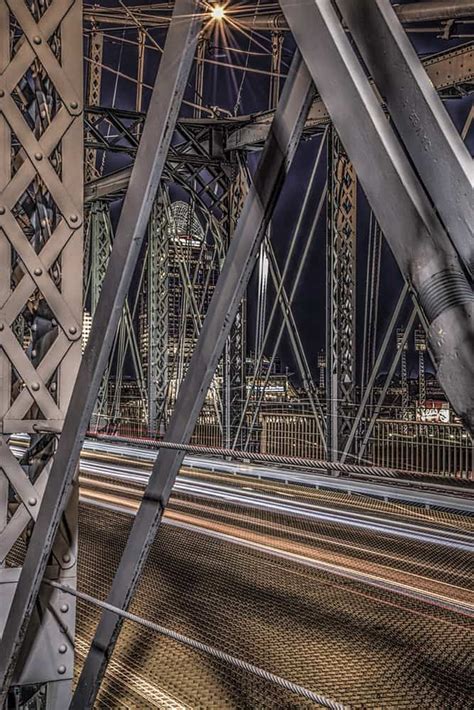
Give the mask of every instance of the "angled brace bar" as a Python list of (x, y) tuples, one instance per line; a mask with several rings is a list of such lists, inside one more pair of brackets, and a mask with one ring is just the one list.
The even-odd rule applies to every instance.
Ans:
[(343, 452), (341, 456), (341, 462), (345, 462), (350, 454), (353, 443), (358, 431), (359, 426), (361, 421), (381, 367), (398, 321), (399, 317), (408, 295), (408, 286), (404, 284), (386, 331), (376, 360), (357, 412), (347, 441)]
[(474, 432), (474, 392), (472, 385), (474, 374), (474, 295), (456, 251), (443, 228), (395, 133), (382, 110), (330, 0), (280, 0), (281, 6), (305, 61), (356, 171), (370, 203), (404, 277), (416, 298), (428, 328), (428, 335), (437, 367), (437, 375), (454, 409), (470, 430)]
[(394, 354), (391, 365), (386, 374), (384, 382), (376, 403), (371, 413), (371, 417), (367, 424), (363, 439), (358, 450), (357, 457), (358, 462), (362, 462), (366, 450), (386, 396), (389, 387), (393, 380), (394, 375), (403, 352), (413, 328), (417, 314), (417, 312), (415, 304), (412, 309), (402, 338), (397, 349)]
[[(296, 52), (257, 171), (235, 231), (213, 296), (174, 409), (165, 440), (172, 442), (188, 443), (247, 285), (282, 186), (297, 147), (312, 98), (312, 83), (300, 55)], [(108, 596), (108, 603), (127, 610), (135, 590), (184, 456), (184, 451), (160, 449)], [(114, 614), (106, 611), (102, 615), (79, 681), (71, 706), (72, 710), (82, 710), (92, 707), (100, 682), (121, 627), (122, 620)]]
[(70, 496), (80, 453), (125, 300), (140, 251), (157, 188), (160, 181), (193, 59), (197, 38), (201, 25), (198, 0), (176, 0), (140, 143), (123, 207), (106, 275), (103, 284), (90, 335), (74, 388), (54, 462), (34, 529), (0, 645), (0, 706), (5, 698), (38, 593), (61, 517)]
[(474, 270), (474, 164), (465, 145), (452, 122), (397, 16), (389, 0), (335, 0), (387, 106), (389, 112), (421, 179), (435, 206), (466, 268), (472, 277)]

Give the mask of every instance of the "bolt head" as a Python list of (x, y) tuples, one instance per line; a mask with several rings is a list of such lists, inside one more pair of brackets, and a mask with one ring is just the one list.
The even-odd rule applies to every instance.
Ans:
[(34, 274), (37, 276), (41, 276), (43, 272), (44, 271), (40, 268), (38, 267), (34, 269)]
[(43, 154), (39, 152), (36, 152), (34, 156), (37, 161), (41, 161), (43, 157)]
[(42, 42), (41, 36), (37, 35), (33, 37), (33, 43), (37, 45), (40, 45)]
[(0, 206), (0, 215), (4, 215), (6, 211), (5, 207), (4, 206)]
[(66, 653), (67, 649), (67, 648), (66, 644), (62, 644), (58, 647), (58, 651), (61, 655), (62, 654)]
[(66, 603), (65, 603), (61, 605), (60, 610), (63, 613), (67, 613), (69, 609), (69, 605)]
[(58, 670), (58, 673), (62, 675), (66, 672), (66, 666), (64, 665), (60, 665), (57, 670)]
[(36, 382), (33, 382), (31, 385), (31, 389), (34, 391), (39, 391), (40, 388), (40, 384)]
[(67, 553), (63, 555), (62, 558), (65, 563), (67, 563), (71, 561), (71, 556)]
[(28, 504), (33, 507), (34, 506), (36, 505), (37, 501), (37, 499), (32, 497), (28, 499)]

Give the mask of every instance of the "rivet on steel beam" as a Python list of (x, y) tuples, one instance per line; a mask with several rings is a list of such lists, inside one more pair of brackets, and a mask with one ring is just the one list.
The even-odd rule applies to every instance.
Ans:
[(70, 216), (70, 221), (73, 223), (75, 223), (79, 220), (78, 215), (74, 214)]
[(0, 332), (4, 330), (4, 323), (0, 323)]
[(44, 271), (40, 268), (38, 267), (34, 269), (34, 275), (39, 276), (41, 276), (43, 272)]
[(64, 553), (62, 557), (63, 562), (67, 563), (71, 561), (71, 557), (68, 553)]
[(0, 215), (6, 214), (5, 213), (6, 210), (4, 206), (0, 206)]
[(38, 391), (40, 388), (40, 384), (37, 382), (33, 382), (31, 385), (31, 389), (34, 391)]
[(36, 152), (34, 156), (37, 161), (41, 161), (43, 157), (43, 154), (39, 152)]
[(75, 326), (70, 326), (68, 330), (71, 335), (75, 335), (77, 332), (77, 327)]
[(37, 35), (33, 37), (33, 40), (34, 44), (39, 45), (42, 43), (42, 40), (40, 36)]
[(5, 91), (2, 89), (0, 89), (0, 98), (4, 97), (5, 95)]
[(61, 655), (62, 654), (66, 653), (67, 649), (67, 648), (66, 644), (61, 644), (58, 649), (58, 651)]
[(70, 103), (70, 108), (75, 109), (77, 109), (79, 105), (77, 101), (73, 101), (71, 102)]
[(32, 506), (32, 507), (36, 505), (37, 501), (37, 499), (33, 497), (28, 499), (28, 505)]
[(63, 674), (66, 672), (66, 666), (62, 665), (58, 667), (58, 673), (62, 675)]
[(63, 613), (67, 613), (69, 610), (69, 605), (66, 603), (65, 603), (61, 605), (60, 610)]

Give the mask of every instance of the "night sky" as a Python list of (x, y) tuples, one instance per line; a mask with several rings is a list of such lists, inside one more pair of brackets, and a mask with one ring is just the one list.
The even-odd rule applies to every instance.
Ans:
[[(326, 217), (323, 213), (294, 302), (294, 312), (309, 362), (315, 376), (317, 354), (325, 345), (325, 277), (326, 267), (325, 244)], [(218, 106), (233, 115), (243, 115), (268, 110), (269, 79), (261, 74), (245, 73), (207, 64), (205, 78), (204, 106)], [(317, 136), (301, 143), (275, 212), (272, 227), (272, 240), (279, 263), (282, 268), (291, 232), (298, 216), (309, 177), (321, 138)], [(229, 63), (268, 70), (270, 66), (270, 59), (265, 50), (269, 49), (270, 33), (250, 32), (251, 38), (233, 30), (225, 41), (221, 32), (215, 32), (209, 57)], [(358, 256), (357, 273), (358, 299), (357, 304), (358, 346), (362, 340), (367, 239), (370, 209), (359, 187), (358, 204)], [(382, 291), (380, 300), (378, 331), (382, 335), (403, 283), (388, 246), (384, 245), (382, 263)], [(109, 33), (118, 39), (106, 38), (104, 64), (130, 76), (136, 76), (136, 48), (119, 40), (135, 39), (136, 32), (116, 29)], [(135, 87), (131, 82), (105, 71), (103, 77), (101, 105), (134, 110), (135, 106)], [(439, 39), (433, 34), (411, 33), (410, 37), (420, 56), (436, 53), (467, 42), (466, 38), (449, 40)], [(469, 96), (462, 99), (449, 100), (444, 103), (459, 131), (463, 127), (473, 100)], [(152, 86), (159, 59), (159, 51), (146, 51), (145, 82)], [(249, 290), (249, 349), (253, 345), (255, 302), (255, 277)], [(285, 33), (283, 52), (282, 73), (286, 74), (294, 49), (294, 43), (290, 33)], [(285, 336), (279, 352), (283, 365), (294, 371), (295, 367), (289, 343)], [(324, 159), (318, 174), (318, 182), (312, 199), (315, 209), (326, 177), (326, 163)], [(123, 166), (130, 160), (123, 156), (108, 157), (105, 169), (106, 173)], [(287, 287), (289, 292), (299, 260), (304, 240), (303, 236), (289, 272)], [(262, 0), (257, 3), (230, 2), (228, 8), (248, 6), (250, 12), (257, 4), (261, 7), (272, 3)], [(247, 60), (245, 54), (227, 51), (226, 45), (239, 50), (250, 50), (255, 53)], [(162, 45), (164, 38), (163, 30), (151, 30), (150, 34)], [(192, 73), (185, 97), (192, 100), (194, 79)], [(274, 293), (269, 280), (267, 313), (271, 308)], [(254, 170), (258, 160), (258, 153), (252, 153), (249, 160), (250, 170)], [(470, 152), (474, 153), (474, 137), (472, 129), (467, 141)], [(409, 361), (410, 368), (416, 373), (416, 357), (413, 351)], [(115, 222), (121, 207), (119, 203), (113, 206), (112, 214)], [(143, 100), (145, 109), (151, 92), (145, 88)], [(182, 106), (182, 115), (190, 115), (191, 108)], [(141, 1), (134, 3), (126, 2), (127, 6), (152, 4)], [(100, 2), (101, 6), (116, 6), (114, 2)]]

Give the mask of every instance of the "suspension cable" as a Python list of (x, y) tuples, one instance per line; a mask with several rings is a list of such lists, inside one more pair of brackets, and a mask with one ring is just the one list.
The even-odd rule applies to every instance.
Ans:
[(345, 710), (346, 706), (340, 703), (308, 689), (300, 685), (214, 647), (162, 626), (86, 594), (67, 585), (50, 580), (44, 579), (43, 583), (67, 593), (93, 605), (117, 615), (125, 619), (138, 624), (202, 653), (209, 655), (238, 669), (252, 674), (262, 679), (316, 703), (331, 710)]

